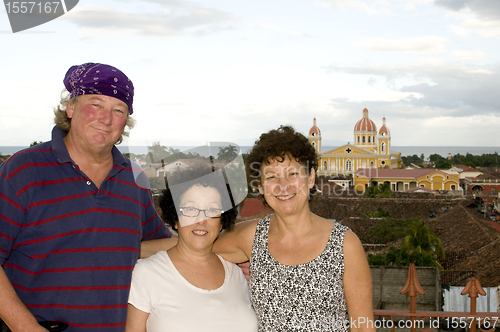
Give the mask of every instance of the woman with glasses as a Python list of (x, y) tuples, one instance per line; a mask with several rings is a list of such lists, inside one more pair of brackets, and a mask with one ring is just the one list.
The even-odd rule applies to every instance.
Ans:
[(239, 267), (226, 261), (212, 251), (212, 247), (221, 230), (230, 229), (234, 224), (237, 213), (229, 201), (229, 188), (220, 172), (212, 172), (212, 168), (199, 166), (195, 169), (180, 171), (168, 178), (167, 188), (163, 193), (160, 203), (165, 222), (178, 232), (178, 244), (167, 251), (162, 251), (151, 257), (138, 261), (133, 272), (126, 329), (127, 332), (144, 331), (152, 332), (161, 331), (218, 331), (240, 331), (257, 332), (257, 320), (250, 303), (247, 282)]
[(318, 156), (314, 148), (303, 135), (287, 125), (261, 135), (247, 155), (245, 161), (250, 186), (255, 189), (272, 209), (273, 213), (260, 220), (254, 220), (238, 223), (233, 230), (223, 233), (214, 245), (214, 251), (233, 262), (250, 261), (250, 295), (259, 323), (259, 331), (353, 331), (374, 332), (371, 274), (362, 245), (356, 235), (345, 226), (311, 213), (309, 201), (317, 193), (315, 184)]

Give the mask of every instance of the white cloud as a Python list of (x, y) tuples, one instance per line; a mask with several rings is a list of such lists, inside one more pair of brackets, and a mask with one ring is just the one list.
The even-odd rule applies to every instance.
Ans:
[(448, 41), (448, 39), (434, 36), (423, 36), (419, 37), (404, 39), (373, 38), (362, 39), (354, 42), (355, 45), (366, 50), (379, 51), (385, 51), (399, 53), (429, 55), (439, 55), (445, 53), (445, 45)]
[(379, 7), (379, 4), (377, 4), (377, 1), (373, 2), (371, 6), (363, 2), (354, 0), (321, 0), (321, 4), (325, 6), (334, 7), (332, 8), (338, 9), (353, 8), (367, 13), (374, 14), (378, 13), (378, 10), (374, 9), (374, 7)]
[(454, 51), (449, 54), (454, 57), (464, 61), (472, 61), (481, 60), (485, 58), (486, 58), (486, 56), (482, 51), (476, 50), (463, 50), (459, 51)]
[(62, 18), (76, 24), (80, 29), (80, 36), (86, 38), (94, 38), (106, 35), (137, 35), (167, 37), (172, 37), (184, 34), (205, 34), (231, 28), (239, 19), (239, 15), (231, 13), (202, 7), (198, 5), (190, 4), (179, 7), (179, 2), (169, 7), (165, 5), (153, 13), (143, 13), (119, 10), (115, 8), (99, 5), (86, 5), (77, 7)]
[(460, 28), (466, 32), (474, 32), (481, 36), (486, 37), (495, 37), (500, 38), (500, 20), (491, 20), (480, 18), (472, 18), (465, 21)]
[(311, 36), (305, 33), (294, 31), (288, 30), (271, 25), (270, 24), (262, 23), (263, 24), (259, 24), (255, 25), (255, 27), (260, 28), (272, 30), (277, 32), (283, 34), (301, 37), (311, 37)]

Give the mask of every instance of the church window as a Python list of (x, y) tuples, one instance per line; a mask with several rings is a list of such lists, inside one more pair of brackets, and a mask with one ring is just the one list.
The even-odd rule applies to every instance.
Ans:
[(371, 143), (371, 136), (368, 136), (368, 143)]
[(331, 170), (336, 170), (336, 168), (335, 161), (331, 161)]
[(363, 136), (362, 139), (362, 143), (365, 143), (365, 136)]
[(346, 170), (348, 171), (352, 171), (352, 164), (351, 160), (347, 160), (346, 163)]
[(381, 145), (381, 148), (382, 152), (385, 152), (385, 143), (384, 141)]
[(360, 136), (357, 136), (357, 143), (360, 143)]
[(328, 170), (328, 164), (326, 160), (324, 162), (324, 170)]
[(374, 163), (372, 160), (370, 163), (370, 167), (373, 168), (374, 167)]
[(364, 159), (362, 162), (362, 168), (366, 168), (366, 162)]
[(314, 131), (311, 135), (311, 136), (315, 136), (315, 135)]

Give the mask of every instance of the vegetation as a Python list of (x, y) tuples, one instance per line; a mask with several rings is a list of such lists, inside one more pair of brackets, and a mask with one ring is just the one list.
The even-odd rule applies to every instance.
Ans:
[(369, 214), (362, 214), (367, 218), (388, 218), (390, 217), (390, 213), (389, 211), (385, 211), (381, 208), (379, 206), (376, 211), (368, 213)]
[[(473, 167), (492, 167), (499, 166), (499, 159), (498, 153), (491, 154), (473, 155), (468, 152), (465, 156), (460, 154), (453, 155), (451, 159), (447, 159), (438, 154), (431, 154), (428, 159), (431, 163), (430, 167), (443, 168), (449, 168), (453, 165), (463, 165)], [(413, 156), (403, 156), (402, 158), (403, 164), (408, 165), (412, 164), (419, 165), (423, 165), (424, 161), (424, 157), (423, 153), (419, 158), (415, 153)]]
[(408, 248), (406, 249), (422, 252), (428, 252), (433, 254), (437, 256), (442, 259), (445, 259), (445, 254), (444, 249), (440, 240), (435, 234), (429, 226), (425, 225), (423, 221), (415, 221), (409, 225), (406, 229), (406, 236), (402, 243), (402, 248)]
[(30, 143), (30, 147), (37, 145), (42, 143), (42, 141), (35, 141), (37, 140), (33, 141)]
[(370, 198), (392, 198), (392, 191), (389, 183), (384, 183), (379, 185), (375, 184), (372, 183), (363, 194), (363, 197)]
[(238, 153), (237, 147), (230, 145), (227, 147), (219, 147), (218, 160), (223, 161), (231, 161), (237, 157)]
[(406, 227), (416, 219), (402, 219), (384, 218), (378, 222), (364, 234), (363, 239), (365, 242), (372, 243), (378, 243), (383, 244), (394, 241), (403, 237), (406, 235)]
[(368, 261), (370, 265), (379, 265), (408, 266), (411, 262), (418, 266), (432, 266), (442, 268), (438, 262), (438, 257), (444, 260), (445, 253), (441, 242), (432, 230), (420, 220), (414, 220), (404, 228), (405, 235), (400, 248), (391, 246), (385, 255), (379, 254), (368, 254)]

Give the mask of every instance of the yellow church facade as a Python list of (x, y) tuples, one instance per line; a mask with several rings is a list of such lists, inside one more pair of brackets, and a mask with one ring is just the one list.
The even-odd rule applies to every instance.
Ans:
[(402, 167), (401, 154), (391, 149), (391, 139), (390, 132), (386, 124), (385, 116), (383, 119), (383, 124), (378, 132), (373, 121), (368, 118), (368, 111), (365, 107), (363, 111), (363, 117), (354, 125), (354, 144), (349, 143), (323, 153), (321, 150), (321, 132), (316, 123), (316, 119), (314, 119), (313, 127), (310, 129), (308, 138), (310, 143), (315, 147), (320, 159), (318, 170), (318, 175), (347, 175), (356, 173), (357, 169), (372, 168), (386, 168), (393, 169)]
[(363, 191), (372, 184), (379, 184), (388, 183), (393, 191), (406, 191), (418, 188), (424, 188), (436, 191), (460, 191), (459, 180), (458, 173), (450, 173), (435, 169), (370, 169), (359, 169), (354, 175), (353, 180), (353, 184), (356, 190)]

